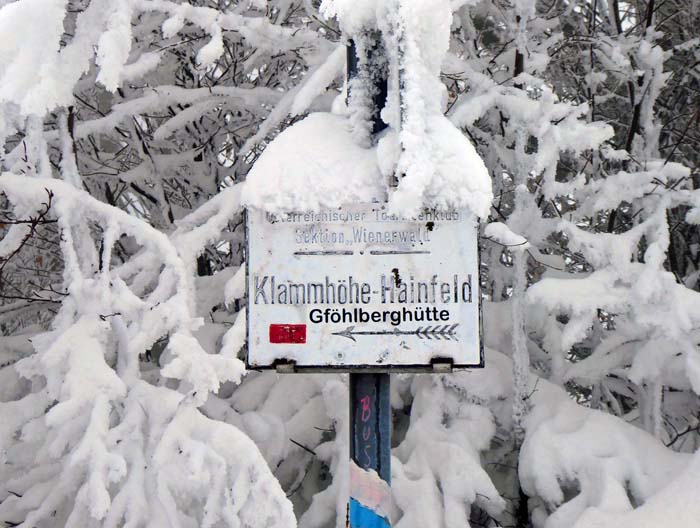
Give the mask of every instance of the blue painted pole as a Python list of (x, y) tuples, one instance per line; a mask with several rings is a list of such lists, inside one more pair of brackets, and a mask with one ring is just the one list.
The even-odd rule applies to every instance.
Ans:
[(350, 373), (350, 493), (348, 523), (349, 528), (390, 528), (391, 493), (390, 482), (391, 431), (390, 374)]
[[(351, 373), (349, 382), (350, 388), (350, 493), (348, 511), (348, 528), (389, 528), (391, 504), (390, 472), (391, 439), (390, 376), (384, 373)], [(371, 95), (372, 136), (387, 127), (378, 114), (386, 102), (387, 89), (385, 57), (380, 35), (368, 33), (364, 35), (367, 56), (363, 62), (359, 60), (354, 42), (350, 40), (347, 52), (347, 75), (349, 80), (360, 76), (372, 85), (364, 87)]]

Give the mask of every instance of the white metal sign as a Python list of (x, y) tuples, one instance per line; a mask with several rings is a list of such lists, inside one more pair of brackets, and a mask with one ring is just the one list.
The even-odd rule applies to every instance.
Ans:
[(356, 204), (341, 208), (314, 213), (271, 214), (249, 209), (247, 222), (248, 236), (248, 364), (250, 368), (270, 368), (286, 362), (299, 369), (364, 368), (409, 370), (432, 368), (434, 363), (451, 363), (453, 367), (481, 366), (483, 356), (480, 335), (479, 265), (476, 221), (465, 212), (427, 210), (413, 220), (388, 215), (384, 204)]

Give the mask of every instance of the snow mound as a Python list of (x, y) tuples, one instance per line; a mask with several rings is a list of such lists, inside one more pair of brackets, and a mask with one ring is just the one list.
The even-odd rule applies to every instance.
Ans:
[[(469, 140), (440, 113), (426, 117), (426, 131), (413, 136), (410, 155), (406, 137), (412, 134), (405, 129), (399, 134), (402, 139), (403, 148), (399, 147), (396, 134), (389, 134), (379, 142), (379, 155), (383, 169), (389, 168), (403, 174), (396, 191), (389, 200), (389, 207), (395, 213), (412, 216), (418, 213), (422, 207), (435, 207), (442, 209), (467, 207), (475, 216), (483, 218), (488, 216), (493, 196), (490, 175), (482, 160)], [(390, 159), (392, 154), (400, 156), (395, 161)], [(389, 142), (396, 143), (393, 147), (388, 146)]]
[(316, 211), (322, 208), (334, 208), (350, 202), (369, 202), (380, 199), (387, 193), (378, 167), (374, 150), (360, 147), (352, 141), (350, 126), (345, 118), (328, 113), (315, 113), (289, 127), (270, 143), (252, 168), (244, 185), (241, 196), (244, 205), (259, 208), (269, 212), (300, 211)]
[[(313, 114), (283, 132), (271, 143), (252, 169), (243, 196), (244, 204), (270, 211), (304, 211), (387, 197), (390, 213), (413, 218), (424, 208), (450, 209), (467, 208), (475, 216), (484, 218), (488, 215), (493, 197), (489, 172), (470, 141), (444, 114), (447, 102), (447, 90), (440, 77), (441, 65), (449, 48), (453, 5), (447, 0), (415, 0), (411, 2), (352, 0), (323, 0), (319, 10), (324, 16), (336, 18), (343, 32), (355, 41), (359, 67), (357, 75), (348, 86), (349, 99), (341, 117), (325, 114)], [(386, 105), (379, 112), (388, 128), (375, 147), (369, 149), (372, 112), (371, 79), (362, 77), (362, 64), (369, 60), (367, 50), (382, 46), (388, 72)], [(292, 105), (292, 115), (309, 106), (310, 97), (316, 95), (336, 76), (343, 50), (337, 50), (311, 77), (303, 97)], [(386, 190), (396, 174), (399, 181), (396, 189)], [(370, 33), (382, 34), (380, 44)]]
[[(401, 151), (396, 133), (389, 133), (383, 137), (376, 148), (364, 148), (353, 142), (351, 125), (347, 118), (329, 113), (313, 113), (285, 130), (269, 144), (251, 170), (241, 192), (241, 199), (245, 206), (258, 208), (268, 212), (307, 211), (339, 207), (347, 203), (381, 201), (386, 200), (389, 177), (395, 170)], [(433, 170), (423, 172), (425, 179), (407, 175), (389, 198), (389, 206), (397, 212), (411, 217), (423, 207), (452, 208), (467, 207), (477, 216), (487, 216), (492, 196), (488, 171), (472, 146), (446, 118), (441, 116), (432, 120), (430, 146), (434, 163)]]

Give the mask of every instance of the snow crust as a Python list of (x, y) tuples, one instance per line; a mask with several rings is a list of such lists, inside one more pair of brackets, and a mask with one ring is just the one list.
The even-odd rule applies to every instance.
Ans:
[(355, 35), (364, 30), (376, 26), (376, 19), (381, 8), (386, 2), (382, 0), (322, 0), (320, 8), (321, 14), (327, 18), (336, 18), (339, 22), (342, 31), (348, 35)]
[(390, 209), (396, 212), (414, 215), (422, 206), (455, 207), (468, 207), (476, 217), (487, 217), (490, 208), (492, 197), (490, 176), (485, 166), (468, 139), (443, 116), (446, 103), (446, 89), (439, 77), (442, 61), (449, 48), (450, 29), (452, 21), (452, 9), (449, 1), (418, 0), (413, 2), (386, 2), (377, 24), (385, 33), (394, 37), (389, 42), (389, 55), (395, 57), (396, 79), (389, 83), (389, 103), (382, 113), (382, 117), (397, 133), (401, 148), (393, 151), (399, 153), (395, 170), (400, 179), (398, 188), (389, 203)]
[(406, 132), (388, 134), (380, 140), (378, 147), (379, 161), (385, 180), (396, 173), (404, 175), (399, 181), (396, 191), (390, 195), (389, 206), (391, 211), (410, 216), (414, 215), (423, 207), (434, 207), (445, 209), (456, 207), (467, 207), (476, 217), (487, 218), (492, 200), (491, 179), (483, 161), (469, 141), (441, 114), (426, 118), (426, 127), (422, 139), (416, 139), (415, 150), (420, 153), (412, 157), (406, 155)]

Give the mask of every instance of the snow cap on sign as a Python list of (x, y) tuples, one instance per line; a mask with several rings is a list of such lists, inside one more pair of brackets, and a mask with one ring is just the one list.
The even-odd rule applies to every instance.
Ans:
[[(367, 109), (355, 107), (352, 97), (348, 106), (336, 105), (336, 112), (347, 116), (347, 121), (338, 118), (311, 116), (274, 140), (252, 170), (243, 198), (245, 204), (272, 210), (286, 209), (300, 211), (358, 201), (358, 195), (387, 196), (390, 211), (405, 217), (415, 216), (425, 207), (442, 209), (467, 208), (477, 217), (487, 217), (493, 197), (489, 172), (473, 146), (463, 133), (444, 117), (446, 90), (440, 79), (441, 64), (449, 46), (452, 6), (448, 0), (415, 0), (409, 3), (356, 0), (324, 0), (321, 5), (323, 16), (336, 18), (343, 32), (357, 42), (366, 38), (366, 30), (374, 28), (382, 33), (390, 68), (402, 70), (401, 93), (396, 92), (398, 84), (390, 82), (386, 108), (382, 109), (381, 118), (389, 125), (375, 149), (363, 149), (352, 143), (366, 134), (356, 129), (368, 126), (362, 117)], [(397, 189), (387, 190), (387, 184), (396, 175), (400, 176)], [(334, 170), (323, 170), (329, 165), (324, 162), (335, 158), (341, 162), (334, 164)], [(351, 187), (358, 183), (369, 186), (366, 191)], [(357, 97), (358, 104), (364, 105), (367, 97)], [(352, 174), (345, 173), (349, 159)], [(323, 148), (330, 143), (332, 147), (330, 154)], [(292, 159), (281, 158), (291, 153)]]
[(488, 171), (473, 146), (463, 133), (444, 117), (448, 91), (440, 79), (441, 65), (449, 48), (452, 8), (450, 0), (415, 0), (410, 2), (386, 2), (376, 23), (384, 34), (388, 53), (395, 56), (400, 78), (400, 83), (390, 83), (388, 105), (381, 114), (383, 118), (397, 134), (400, 148), (391, 150), (398, 154), (394, 163), (394, 171), (401, 176), (398, 187), (388, 203), (393, 212), (414, 216), (422, 207), (455, 208), (467, 207), (475, 216), (484, 217), (488, 215), (492, 198), (491, 180)]
[(377, 165), (375, 150), (359, 147), (352, 141), (349, 122), (343, 117), (327, 113), (314, 113), (284, 131), (268, 145), (249, 173), (241, 194), (243, 204), (271, 212), (297, 211), (301, 212), (338, 207), (346, 203), (365, 202), (382, 199), (385, 195), (385, 186)]
[[(412, 218), (425, 207), (443, 209), (468, 208), (474, 216), (486, 217), (493, 197), (489, 172), (472, 144), (443, 114), (447, 98), (446, 89), (440, 79), (441, 62), (448, 51), (453, 8), (448, 0), (415, 0), (411, 2), (324, 0), (320, 8), (325, 16), (335, 17), (346, 34), (361, 43), (366, 28), (376, 28), (381, 31), (390, 68), (401, 72), (401, 83), (390, 82), (386, 107), (381, 110), (381, 117), (389, 126), (374, 149), (358, 145), (358, 127), (363, 128), (368, 124), (358, 117), (366, 114), (366, 97), (351, 98), (348, 107), (337, 108), (346, 118), (329, 114), (313, 114), (291, 127), (270, 143), (251, 171), (242, 194), (244, 204), (270, 211), (308, 211), (362, 201), (383, 200), (387, 195), (390, 212)], [(388, 190), (387, 185), (394, 175), (400, 175), (397, 189)]]
[[(390, 132), (381, 140), (377, 148), (364, 148), (353, 142), (350, 123), (347, 118), (329, 113), (314, 113), (285, 130), (268, 145), (249, 173), (241, 194), (242, 204), (270, 212), (309, 211), (338, 207), (350, 203), (384, 201), (387, 196), (387, 183), (396, 165), (396, 156), (401, 154), (395, 133)], [(427, 183), (406, 178), (389, 199), (389, 204), (395, 211), (411, 216), (418, 213), (421, 207), (467, 207), (477, 216), (486, 216), (491, 199), (491, 190), (487, 170), (469, 142), (441, 116), (431, 120), (435, 125), (433, 142), (436, 154), (433, 178)]]
[[(400, 142), (397, 133), (391, 132), (381, 139), (378, 146), (378, 159), (385, 179), (397, 172), (402, 175), (398, 187), (389, 199), (390, 211), (406, 216), (414, 216), (424, 207), (443, 209), (467, 207), (476, 217), (484, 218), (488, 215), (493, 197), (490, 176), (484, 163), (468, 139), (443, 116), (443, 114), (427, 116), (425, 133), (413, 143), (414, 152), (410, 154), (405, 142)], [(403, 130), (399, 136), (406, 136)]]

